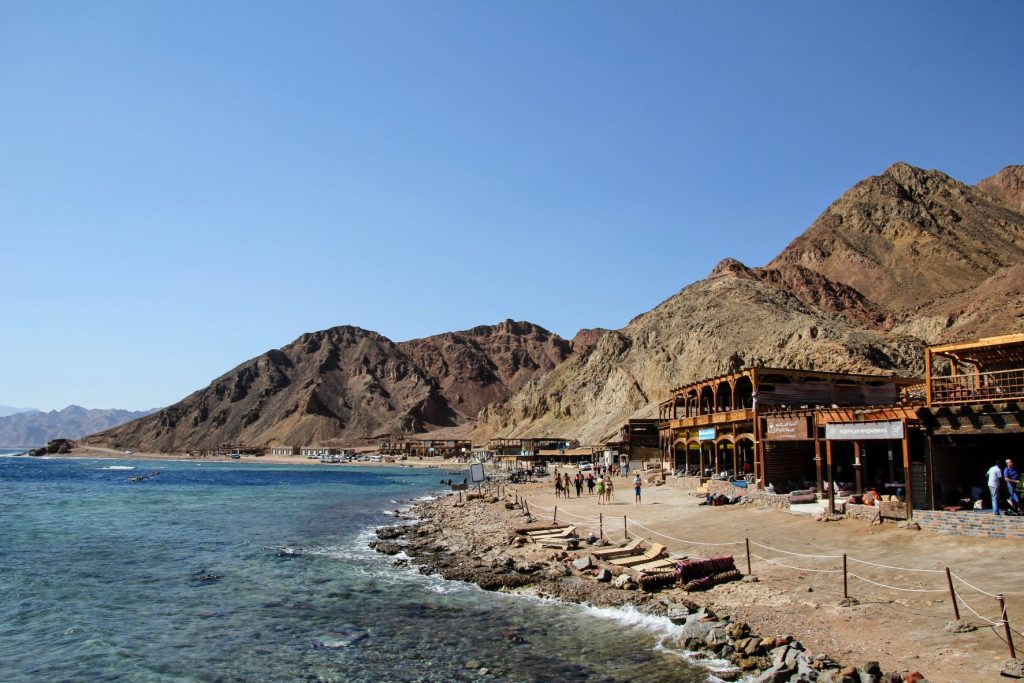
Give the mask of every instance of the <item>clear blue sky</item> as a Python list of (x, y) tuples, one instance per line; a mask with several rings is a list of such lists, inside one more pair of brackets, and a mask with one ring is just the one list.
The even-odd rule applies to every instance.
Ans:
[(1024, 118), (1024, 2), (664, 2), (55, 2), (0, 2), (0, 243), (4, 332), (0, 337), (0, 404), (140, 408), (170, 404), (255, 354), (286, 344), (304, 332), (346, 323), (372, 329), (398, 341), (512, 318), (530, 320), (568, 337), (583, 327), (619, 327), (708, 272), (724, 256), (763, 266), (849, 186), (901, 159), (972, 183), (1024, 158), (1021, 135)]

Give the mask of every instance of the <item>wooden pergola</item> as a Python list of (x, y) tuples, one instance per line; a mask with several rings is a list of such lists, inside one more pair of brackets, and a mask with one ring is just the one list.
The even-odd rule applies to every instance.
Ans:
[[(932, 346), (926, 350), (927, 405), (931, 407), (1024, 401), (1024, 333), (985, 338), (969, 342)], [(939, 358), (945, 360), (941, 368), (937, 367)]]

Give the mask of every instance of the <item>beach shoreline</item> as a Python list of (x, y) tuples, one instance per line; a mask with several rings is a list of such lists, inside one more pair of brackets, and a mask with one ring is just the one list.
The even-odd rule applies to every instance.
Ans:
[(279, 456), (269, 455), (259, 456), (243, 455), (237, 459), (220, 456), (192, 456), (182, 453), (125, 452), (104, 448), (78, 446), (68, 453), (60, 454), (59, 457), (105, 459), (135, 461), (163, 461), (204, 462), (291, 465), (335, 467), (403, 467), (433, 469), (444, 472), (453, 471), (464, 471), (468, 473), (469, 464), (410, 459), (398, 462), (381, 462), (361, 461), (342, 463), (323, 463), (318, 460), (297, 456)]
[[(728, 582), (696, 594), (672, 587), (647, 592), (599, 583), (592, 575), (597, 567), (578, 570), (571, 561), (587, 557), (589, 547), (583, 542), (579, 550), (559, 551), (516, 542), (515, 529), (528, 526), (523, 509), (507, 509), (518, 499), (527, 498), (536, 526), (550, 525), (553, 505), (558, 505), (558, 521), (571, 521), (583, 512), (603, 509), (608, 530), (624, 512), (661, 532), (694, 535), (700, 517), (716, 522), (705, 526), (707, 533), (720, 539), (723, 531), (745, 533), (777, 527), (781, 546), (799, 550), (801, 545), (820, 543), (849, 543), (855, 555), (868, 557), (876, 535), (891, 536), (886, 547), (906, 552), (933, 545), (936, 555), (961, 568), (972, 580), (986, 565), (967, 566), (992, 540), (945, 537), (897, 529), (893, 524), (870, 528), (861, 520), (821, 523), (779, 511), (742, 506), (699, 508), (694, 497), (670, 511), (667, 506), (674, 493), (666, 487), (651, 487), (644, 496), (664, 498), (640, 507), (620, 502), (598, 509), (593, 498), (555, 499), (546, 482), (503, 488), (501, 500), (488, 502), (452, 495), (414, 506), (405, 531), (385, 530), (375, 547), (386, 554), (404, 553), (424, 573), (436, 573), (447, 579), (470, 581), (486, 589), (608, 607), (631, 607), (664, 616), (669, 608), (690, 605), (696, 610), (731, 617), (730, 624), (741, 623), (774, 646), (761, 651), (746, 642), (754, 657), (777, 656), (782, 642), (794, 638), (811, 657), (826, 657), (863, 671), (877, 663), (890, 677), (875, 680), (918, 680), (913, 676), (920, 670), (931, 680), (1000, 680), (999, 670), (1009, 655), (994, 630), (976, 618), (977, 631), (950, 634), (944, 628), (952, 619), (948, 598), (929, 592), (930, 584), (922, 580), (904, 584), (914, 594), (897, 593), (891, 598), (872, 594), (859, 582), (850, 592), (859, 599), (844, 603), (841, 590), (831, 586), (837, 575), (815, 573), (812, 560), (790, 557), (791, 566), (808, 566), (808, 571), (794, 572), (781, 562), (772, 564), (755, 561), (753, 574), (760, 579)], [(699, 658), (720, 659), (723, 651), (734, 659), (732, 637), (712, 644), (691, 642), (686, 649), (700, 648)], [(714, 554), (709, 549), (690, 548), (692, 557)], [(763, 659), (743, 664), (761, 671), (767, 662)], [(736, 557), (736, 568), (747, 574), (746, 561)], [(843, 680), (819, 674), (818, 680)], [(617, 489), (624, 494), (627, 488), (623, 480)], [(899, 562), (882, 556), (878, 562)], [(922, 566), (934, 557), (921, 557)]]

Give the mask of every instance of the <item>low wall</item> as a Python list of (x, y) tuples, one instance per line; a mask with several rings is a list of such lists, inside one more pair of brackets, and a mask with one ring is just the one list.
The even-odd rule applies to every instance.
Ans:
[(731, 498), (733, 497), (753, 494), (756, 489), (740, 487), (734, 485), (730, 482), (723, 480), (709, 480), (707, 491), (709, 495), (724, 495)]
[(849, 518), (855, 518), (870, 521), (874, 521), (879, 518), (879, 507), (859, 504), (847, 503), (845, 506), (845, 515)]
[(975, 512), (953, 512), (929, 510), (913, 510), (913, 519), (922, 529), (942, 534), (979, 537), (1024, 539), (1024, 517), (996, 516), (989, 511)]
[(790, 503), (788, 494), (776, 494), (763, 492), (752, 493), (751, 497), (757, 506), (785, 510), (790, 510)]
[(701, 487), (701, 481), (700, 477), (693, 476), (675, 477), (670, 476), (665, 479), (666, 485), (674, 489), (685, 491), (690, 491), (698, 489)]

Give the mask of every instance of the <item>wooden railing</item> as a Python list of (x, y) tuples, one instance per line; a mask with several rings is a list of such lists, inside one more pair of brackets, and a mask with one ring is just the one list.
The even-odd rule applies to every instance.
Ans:
[(945, 377), (932, 377), (928, 388), (929, 404), (933, 406), (996, 403), (1024, 400), (1024, 369), (1015, 369), (967, 374)]

